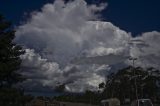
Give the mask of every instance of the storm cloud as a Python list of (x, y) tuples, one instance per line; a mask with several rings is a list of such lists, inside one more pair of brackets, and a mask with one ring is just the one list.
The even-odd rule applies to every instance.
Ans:
[(137, 37), (133, 38), (131, 34), (121, 29), (114, 25), (110, 22), (101, 21), (101, 17), (99, 12), (106, 8), (107, 4), (93, 5), (89, 5), (83, 0), (76, 0), (65, 3), (61, 0), (57, 0), (51, 4), (47, 4), (39, 11), (35, 11), (31, 13), (31, 17), (22, 25), (18, 26), (16, 33), (16, 42), (23, 45), (26, 50), (25, 54), (21, 56), (22, 60), (23, 60), (22, 65), (22, 73), (27, 76), (28, 80), (24, 81), (24, 85), (33, 85), (30, 89), (38, 87), (48, 87), (54, 89), (58, 82), (59, 83), (66, 84), (66, 90), (73, 92), (82, 92), (88, 89), (93, 90), (98, 90), (98, 84), (105, 81), (107, 73), (115, 70), (112, 70), (112, 65), (120, 67), (120, 64), (126, 65), (130, 65), (131, 63), (128, 59), (130, 56), (138, 58), (136, 64), (144, 67), (149, 66), (153, 66), (159, 69), (160, 63), (160, 50), (158, 47), (160, 44), (160, 33), (155, 31), (149, 32), (144, 33)]

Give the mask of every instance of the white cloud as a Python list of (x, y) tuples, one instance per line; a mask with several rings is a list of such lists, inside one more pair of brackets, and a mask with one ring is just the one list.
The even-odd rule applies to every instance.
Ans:
[[(24, 24), (18, 27), (16, 34), (16, 41), (21, 44), (28, 48), (26, 54), (22, 56), (24, 69), (23, 73), (28, 76), (29, 79), (25, 82), (24, 82), (26, 86), (28, 84), (33, 85), (33, 88), (37, 86), (54, 88), (57, 82), (64, 83), (66, 84), (66, 89), (73, 92), (80, 92), (89, 89), (95, 90), (98, 88), (98, 84), (104, 81), (108, 70), (112, 68), (109, 66), (121, 63), (131, 64), (127, 60), (127, 56), (132, 56), (141, 58), (137, 61), (137, 65), (145, 66), (144, 63), (151, 66), (159, 66), (160, 50), (158, 49), (160, 38), (160, 32), (151, 32), (145, 33), (138, 37), (134, 38), (128, 33), (120, 29), (109, 22), (104, 22), (100, 21), (99, 14), (96, 12), (103, 10), (107, 4), (102, 4), (99, 6), (93, 5), (89, 5), (83, 0), (76, 0), (65, 4), (62, 0), (57, 0), (52, 4), (46, 4), (40, 12), (33, 12), (30, 19)], [(131, 45), (130, 42), (133, 39), (140, 39), (144, 41), (148, 46), (138, 44)]]
[[(71, 64), (66, 66), (64, 69), (60, 69), (59, 65), (55, 62), (48, 62), (47, 59), (42, 59), (42, 57), (34, 52), (34, 50), (28, 49), (26, 49), (26, 53), (23, 55), (21, 57), (23, 61), (22, 64), (22, 74), (24, 74), (28, 79), (22, 83), (26, 86), (25, 88), (29, 90), (36, 89), (39, 87), (39, 89), (42, 89), (44, 87), (49, 87), (52, 89), (54, 89), (59, 83), (62, 84), (66, 84), (66, 90), (69, 90), (73, 92), (81, 92), (89, 88), (90, 88), (93, 90), (97, 90), (98, 86), (97, 84), (100, 83), (105, 80), (105, 79), (102, 73), (105, 73), (102, 71), (105, 71), (108, 67), (109, 66), (101, 65), (93, 65), (87, 66), (89, 65), (83, 66), (85, 65), (80, 66), (72, 65)], [(101, 70), (102, 72), (101, 74), (100, 72)]]
[(143, 43), (142, 41), (143, 45), (139, 44), (132, 46), (130, 50), (130, 54), (133, 56), (138, 58), (137, 63), (137, 65), (145, 67), (154, 67), (158, 69), (160, 69), (160, 51), (159, 47), (160, 43), (160, 33), (156, 31), (152, 31), (154, 32), (147, 32), (142, 34), (141, 36), (137, 37), (137, 39), (139, 39), (143, 41)]

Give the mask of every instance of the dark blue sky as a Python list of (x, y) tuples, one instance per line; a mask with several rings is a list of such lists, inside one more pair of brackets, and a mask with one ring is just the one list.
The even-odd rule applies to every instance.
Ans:
[[(145, 32), (151, 31), (155, 30), (160, 31), (160, 0), (87, 0), (87, 2), (92, 3), (98, 3), (102, 1), (107, 1), (108, 3), (108, 7), (102, 12), (102, 16), (103, 20), (109, 21), (111, 22), (122, 29), (132, 33), (135, 35)], [(39, 10), (44, 4), (49, 2), (53, 2), (53, 0), (0, 0), (0, 13), (4, 15), (4, 16), (15, 24), (17, 24), (25, 18), (24, 13), (26, 12), (28, 13), (34, 10)]]

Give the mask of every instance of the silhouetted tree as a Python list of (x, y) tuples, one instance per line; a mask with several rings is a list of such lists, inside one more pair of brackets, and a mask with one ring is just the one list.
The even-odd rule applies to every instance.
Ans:
[(4, 17), (0, 15), (0, 106), (19, 106), (18, 103), (19, 102), (18, 100), (22, 97), (20, 97), (22, 93), (17, 90), (18, 89), (13, 88), (13, 84), (14, 85), (19, 82), (23, 81), (24, 79), (20, 73), (19, 72), (20, 67), (21, 63), (20, 54), (21, 56), (24, 52), (24, 50), (22, 50), (21, 46), (17, 45), (13, 41), (15, 37), (15, 32), (12, 28), (10, 23), (4, 19)]
[(105, 88), (105, 83), (103, 82), (99, 84), (99, 89), (101, 89)]
[(140, 67), (135, 68), (133, 67), (129, 67), (122, 69), (118, 71), (118, 72), (113, 75), (107, 78), (109, 79), (106, 81), (106, 85), (104, 90), (102, 94), (107, 96), (106, 97), (106, 98), (110, 98), (115, 97), (119, 98), (122, 101), (124, 101), (125, 98), (130, 98), (131, 100), (136, 99), (136, 91), (137, 89), (137, 94), (138, 98), (149, 98), (153, 99), (153, 97), (158, 97), (158, 94), (160, 86), (159, 87), (157, 83), (160, 81), (160, 75), (159, 71), (153, 68), (151, 68), (147, 69), (147, 70)]

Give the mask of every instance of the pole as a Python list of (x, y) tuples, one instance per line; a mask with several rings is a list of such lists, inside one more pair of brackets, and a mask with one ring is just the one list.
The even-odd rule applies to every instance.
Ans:
[[(137, 84), (136, 77), (135, 78), (134, 80), (135, 86), (136, 99), (138, 100), (138, 93)], [(132, 57), (128, 60), (132, 60), (133, 64), (134, 77), (135, 76), (137, 75), (134, 74), (136, 74), (135, 71), (134, 67), (135, 63), (135, 61), (138, 59), (136, 58)]]

